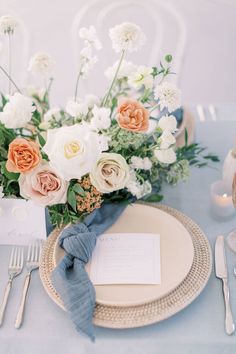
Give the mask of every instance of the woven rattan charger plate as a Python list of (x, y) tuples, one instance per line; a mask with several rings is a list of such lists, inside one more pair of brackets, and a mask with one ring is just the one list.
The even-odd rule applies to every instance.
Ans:
[[(199, 226), (182, 213), (172, 208), (163, 205), (153, 206), (162, 210), (177, 218), (185, 227), (191, 235), (194, 247), (194, 258), (191, 270), (183, 282), (166, 296), (152, 302), (137, 306), (123, 307), (107, 306), (99, 304), (96, 305), (94, 315), (94, 324), (98, 326), (113, 328), (131, 328), (144, 326), (164, 320), (182, 310), (194, 300), (201, 292), (207, 283), (211, 273), (212, 267), (212, 255), (209, 243)], [(43, 249), (40, 268), (40, 277), (45, 289), (48, 294), (56, 304), (63, 308), (62, 302), (56, 291), (53, 287), (50, 276), (54, 267), (53, 256), (53, 250), (60, 230), (56, 229), (50, 235)]]

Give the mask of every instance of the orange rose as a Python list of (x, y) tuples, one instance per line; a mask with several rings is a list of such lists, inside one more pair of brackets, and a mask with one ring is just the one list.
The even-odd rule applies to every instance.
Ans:
[(145, 132), (148, 130), (149, 124), (149, 111), (146, 109), (144, 107), (141, 103), (135, 100), (127, 99), (119, 105), (118, 110), (118, 122), (120, 127), (127, 130), (135, 132)]
[(10, 172), (19, 173), (23, 173), (28, 172), (35, 168), (39, 164), (41, 160), (41, 156), (38, 144), (32, 141), (21, 138), (17, 138), (13, 140), (9, 146), (8, 155), (8, 159), (6, 165), (6, 169)]

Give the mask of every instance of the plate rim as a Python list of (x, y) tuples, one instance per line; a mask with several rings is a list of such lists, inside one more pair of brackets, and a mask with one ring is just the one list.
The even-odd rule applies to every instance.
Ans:
[[(187, 281), (191, 282), (194, 279), (187, 280), (188, 277), (173, 292), (179, 293), (183, 291), (183, 297), (181, 300), (173, 301), (168, 302), (168, 306), (162, 308), (162, 303), (167, 300), (164, 298), (174, 297), (171, 293), (162, 299), (156, 300), (155, 302), (146, 304), (139, 306), (135, 306), (128, 308), (124, 307), (125, 311), (130, 311), (128, 318), (119, 313), (119, 317), (116, 317), (116, 312), (117, 308), (101, 305), (96, 305), (93, 320), (94, 325), (106, 328), (121, 329), (135, 328), (149, 325), (163, 321), (183, 310), (195, 300), (202, 292), (206, 286), (212, 273), (212, 250), (209, 241), (198, 224), (195, 223), (192, 219), (181, 212), (171, 207), (161, 204), (152, 206), (170, 213), (177, 218), (180, 218), (191, 229), (191, 233), (194, 238), (196, 238), (196, 242), (200, 241), (204, 243), (204, 247), (199, 247), (201, 253), (201, 257), (207, 257), (205, 268), (203, 270), (201, 262), (201, 277), (198, 273), (198, 282), (193, 291), (186, 294), (183, 290)], [(42, 254), (42, 262), (39, 269), (40, 278), (46, 292), (55, 304), (56, 303), (61, 309), (65, 310), (62, 302), (54, 287), (52, 285), (50, 276), (52, 268), (50, 269), (51, 264), (47, 248), (45, 247)], [(141, 312), (141, 314), (136, 314), (137, 310)], [(149, 205), (146, 201), (141, 203)], [(50, 243), (54, 237), (51, 237)], [(106, 318), (109, 314), (110, 318)]]
[[(184, 281), (188, 275), (191, 269), (194, 259), (195, 254), (194, 253), (194, 248), (191, 235), (185, 226), (176, 218), (172, 215), (161, 209), (157, 208), (153, 208), (156, 209), (162, 214), (164, 214), (168, 216), (173, 219), (185, 229), (188, 233), (191, 240), (192, 259), (188, 268), (188, 270), (181, 280), (173, 287), (162, 294), (158, 296), (154, 296), (154, 295), (148, 299), (144, 300), (130, 301), (119, 302), (113, 301), (104, 301), (96, 298), (96, 303), (105, 306), (127, 307), (134, 306), (139, 306), (144, 304), (147, 303), (155, 301), (163, 297), (168, 295), (170, 293)], [(60, 235), (64, 228), (63, 227), (59, 233), (54, 245), (53, 254), (53, 260), (54, 266), (56, 266), (55, 257), (55, 250), (58, 245), (58, 240)], [(136, 205), (141, 205), (152, 208), (154, 207), (153, 206), (149, 204), (139, 203), (141, 202), (137, 202), (133, 204), (132, 203), (131, 207), (138, 206)], [(101, 286), (109, 286), (105, 284), (103, 285), (98, 285)], [(119, 285), (127, 285), (125, 284), (116, 284)], [(129, 285), (133, 285), (131, 284), (126, 284)], [(97, 285), (94, 286), (97, 287)]]

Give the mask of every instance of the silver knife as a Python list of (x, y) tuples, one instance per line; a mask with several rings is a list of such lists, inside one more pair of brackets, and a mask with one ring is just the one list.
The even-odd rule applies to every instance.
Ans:
[(225, 251), (224, 240), (224, 236), (221, 235), (217, 237), (215, 245), (215, 267), (216, 277), (220, 278), (222, 280), (223, 284), (223, 291), (225, 306), (225, 329), (227, 334), (230, 335), (234, 333), (235, 329), (235, 327), (229, 301), (229, 293), (228, 280), (227, 267)]

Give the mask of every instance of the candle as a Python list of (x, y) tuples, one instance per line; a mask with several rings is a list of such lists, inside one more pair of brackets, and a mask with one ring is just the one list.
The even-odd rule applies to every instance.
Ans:
[(227, 218), (233, 215), (235, 211), (235, 210), (232, 199), (232, 191), (228, 184), (224, 181), (220, 180), (215, 182), (211, 185), (211, 199), (212, 209), (215, 215), (221, 218)]

